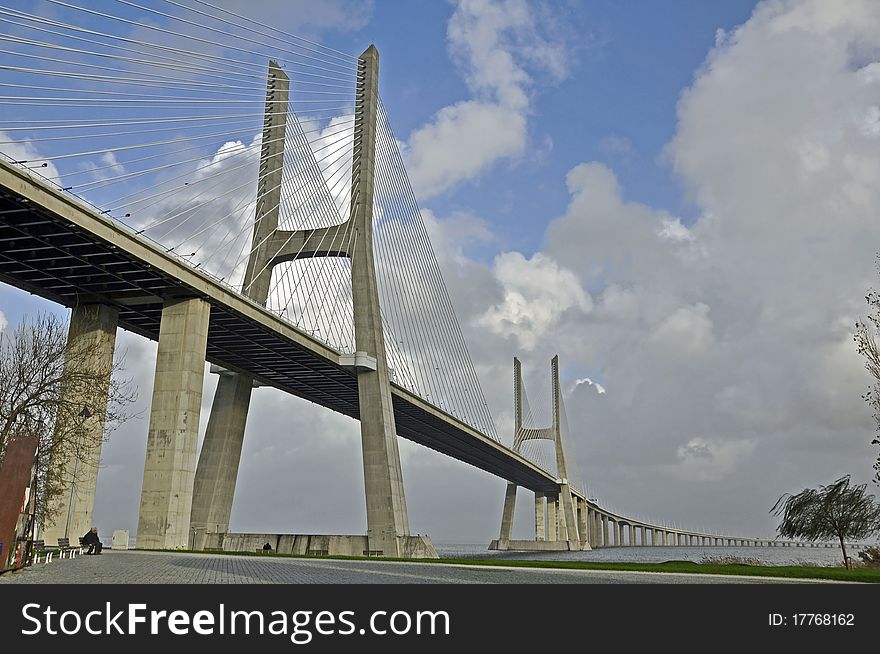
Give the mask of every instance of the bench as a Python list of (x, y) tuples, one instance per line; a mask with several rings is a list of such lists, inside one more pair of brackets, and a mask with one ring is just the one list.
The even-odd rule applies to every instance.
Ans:
[(74, 558), (78, 554), (82, 553), (81, 547), (75, 546), (71, 546), (68, 538), (58, 538), (58, 546), (59, 554), (62, 559), (67, 555), (68, 558)]
[(34, 540), (30, 542), (30, 554), (31, 564), (40, 563), (40, 559), (43, 558), (43, 563), (47, 564), (52, 561), (53, 551), (46, 548), (44, 540)]

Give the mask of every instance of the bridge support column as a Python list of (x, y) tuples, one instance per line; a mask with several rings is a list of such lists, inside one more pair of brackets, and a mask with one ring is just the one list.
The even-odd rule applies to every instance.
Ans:
[(68, 329), (68, 349), (75, 350), (81, 348), (88, 356), (77, 358), (88, 370), (70, 370), (71, 364), (66, 365), (65, 375), (80, 372), (94, 378), (107, 377), (107, 383), (103, 384), (96, 396), (88, 397), (71, 396), (71, 389), (62, 389), (66, 401), (81, 409), (75, 419), (81, 420), (88, 446), (65, 453), (64, 462), (52, 462), (61, 468), (64, 490), (52, 504), (49, 510), (55, 523), (42, 530), (41, 537), (49, 545), (55, 546), (58, 538), (68, 538), (74, 543), (93, 526), (93, 511), (101, 448), (103, 441), (110, 377), (112, 369), (119, 310), (110, 305), (90, 304), (73, 308)]
[(577, 501), (578, 530), (580, 541), (581, 550), (588, 550), (592, 549), (589, 533), (588, 524), (588, 509), (586, 500), (578, 498)]
[(369, 546), (371, 553), (387, 556), (400, 556), (399, 543), (401, 537), (409, 536), (409, 528), (384, 339), (374, 258), (373, 233), (374, 222), (373, 217), (374, 177), (378, 107), (378, 51), (371, 45), (359, 58), (358, 81), (362, 86), (356, 105), (355, 140), (359, 145), (353, 164), (351, 218), (357, 240), (351, 259), (355, 341), (357, 349), (376, 359), (376, 370), (362, 370), (357, 375)]
[(548, 533), (547, 540), (551, 541), (555, 541), (559, 540), (559, 528), (558, 517), (559, 499), (558, 495), (547, 495), (547, 521)]
[(621, 526), (619, 521), (614, 520), (614, 545), (618, 548), (621, 544)]
[(502, 520), (497, 548), (500, 550), (508, 550), (511, 536), (515, 507), (517, 488), (515, 484), (508, 482), (506, 489), (502, 516)]
[(137, 534), (137, 545), (141, 548), (173, 549), (190, 547), (190, 520), (206, 348), (210, 313), (210, 305), (201, 298), (166, 301), (162, 311), (144, 474)]
[(568, 541), (570, 550), (574, 550), (581, 549), (581, 545), (578, 526), (576, 502), (567, 483), (563, 483), (560, 487), (559, 497), (560, 499), (559, 513), (560, 521), (560, 540)]
[(544, 493), (536, 492), (535, 495), (535, 541), (543, 541), (547, 540), (545, 516), (547, 504)]
[(193, 534), (192, 549), (222, 548), (224, 535), (229, 531), (229, 524), (253, 384), (252, 377), (233, 372), (225, 372), (220, 374), (200, 455), (194, 481), (191, 527)]
[(603, 546), (606, 547), (610, 546), (611, 542), (610, 533), (610, 526), (608, 517), (605, 515), (601, 515), (602, 529), (602, 536)]

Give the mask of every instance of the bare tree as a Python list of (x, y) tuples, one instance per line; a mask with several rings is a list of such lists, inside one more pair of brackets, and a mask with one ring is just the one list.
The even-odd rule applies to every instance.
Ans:
[[(3, 460), (7, 445), (12, 438), (31, 437), (38, 441), (36, 517), (43, 528), (54, 523), (53, 500), (63, 494), (70, 483), (76, 483), (77, 471), (65, 470), (65, 463), (71, 460), (86, 462), (95, 461), (100, 446), (112, 430), (132, 415), (129, 410), (136, 397), (131, 381), (118, 375), (123, 369), (123, 359), (117, 359), (111, 365), (102, 364), (98, 345), (79, 340), (74, 344), (68, 344), (66, 321), (46, 312), (31, 319), (26, 318), (13, 332), (0, 331), (0, 465)], [(87, 427), (88, 420), (104, 420), (103, 434)]]
[[(871, 442), (875, 445), (880, 445), (880, 350), (875, 336), (880, 332), (880, 293), (872, 289), (865, 298), (871, 309), (867, 321), (860, 320), (856, 322), (854, 338), (859, 354), (865, 357), (865, 367), (873, 378), (873, 382), (862, 397), (872, 409), (876, 427), (875, 436)], [(873, 465), (874, 472), (874, 483), (880, 485), (880, 451)]]
[(846, 568), (850, 567), (845, 542), (864, 538), (880, 530), (880, 504), (875, 503), (873, 495), (865, 494), (867, 484), (850, 487), (850, 479), (848, 475), (827, 486), (821, 486), (817, 489), (806, 489), (796, 495), (786, 494), (782, 495), (771, 510), (772, 515), (782, 515), (782, 520), (777, 530), (780, 536), (791, 538), (800, 538), (812, 541), (838, 538)]

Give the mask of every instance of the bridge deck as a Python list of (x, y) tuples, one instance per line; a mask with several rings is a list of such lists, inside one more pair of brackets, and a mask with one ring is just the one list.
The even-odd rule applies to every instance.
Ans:
[[(356, 375), (340, 365), (340, 354), (235, 291), (117, 221), (16, 166), (0, 160), (0, 280), (68, 307), (86, 303), (104, 303), (118, 306), (120, 327), (157, 341), (163, 301), (177, 297), (200, 297), (212, 304), (206, 359), (223, 367), (243, 372), (266, 384), (355, 418), (359, 418)], [(529, 461), (402, 388), (393, 385), (393, 402), (399, 435), (535, 491), (553, 491), (557, 488), (555, 478)]]

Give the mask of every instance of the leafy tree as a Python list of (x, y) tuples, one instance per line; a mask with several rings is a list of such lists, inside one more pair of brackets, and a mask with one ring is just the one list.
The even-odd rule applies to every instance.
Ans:
[(845, 541), (862, 539), (880, 530), (880, 504), (876, 503), (873, 495), (866, 494), (866, 484), (851, 486), (849, 474), (831, 484), (814, 489), (806, 489), (795, 495), (786, 493), (779, 498), (770, 512), (774, 515), (782, 515), (782, 520), (776, 531), (782, 537), (803, 539), (810, 541), (838, 539), (846, 568), (850, 567)]
[[(97, 463), (99, 447), (113, 429), (131, 416), (127, 409), (137, 397), (128, 380), (117, 375), (123, 368), (122, 359), (105, 366), (98, 365), (100, 344), (78, 339), (76, 346), (68, 343), (66, 322), (51, 314), (41, 314), (32, 319), (25, 319), (14, 331), (0, 330), (0, 465), (8, 444), (12, 438), (35, 438), (38, 442), (36, 513), (37, 519), (43, 527), (54, 524), (58, 503), (52, 500), (64, 496), (70, 484), (78, 482), (76, 470), (65, 470), (67, 461), (75, 460), (81, 463)], [(104, 432), (95, 436), (95, 429), (87, 427), (104, 418)]]
[[(880, 293), (873, 289), (865, 296), (871, 310), (866, 322), (862, 320), (856, 321), (854, 339), (859, 354), (865, 357), (865, 367), (873, 378), (873, 382), (866, 393), (862, 397), (872, 409), (876, 427), (875, 436), (871, 444), (880, 445), (880, 350), (875, 336), (880, 332)], [(874, 482), (880, 486), (880, 452), (873, 466), (875, 471)]]

